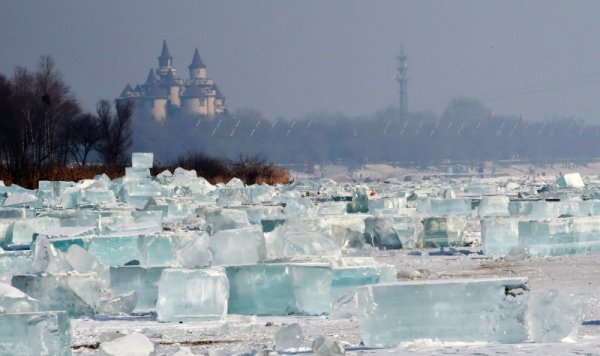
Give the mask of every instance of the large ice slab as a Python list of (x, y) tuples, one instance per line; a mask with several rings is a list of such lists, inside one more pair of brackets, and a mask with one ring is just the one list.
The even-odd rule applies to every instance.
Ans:
[(7, 313), (20, 313), (37, 311), (39, 307), (38, 302), (18, 289), (13, 287), (10, 285), (0, 282), (0, 314)]
[(50, 240), (54, 247), (59, 250), (65, 252), (72, 245), (78, 245), (85, 249), (101, 263), (105, 266), (121, 266), (131, 262), (147, 266), (168, 266), (176, 264), (177, 257), (176, 253), (189, 243), (199, 239), (208, 239), (207, 235), (199, 230), (191, 232), (170, 232), (141, 235), (133, 234), (129, 235), (85, 236), (69, 238), (59, 238)]
[(217, 265), (251, 264), (266, 260), (265, 240), (261, 229), (256, 226), (244, 228), (219, 231), (210, 237), (210, 249), (213, 255), (212, 264)]
[(563, 175), (556, 180), (556, 184), (561, 188), (582, 188), (586, 187), (579, 173), (568, 173)]
[[(527, 220), (512, 218), (493, 220), (483, 219), (482, 224), (482, 239), (485, 254), (505, 254), (512, 248), (518, 246), (526, 247), (532, 256), (550, 256), (571, 255), (600, 252), (600, 217), (594, 216), (587, 217), (569, 217), (546, 220)], [(517, 225), (519, 230), (514, 230)]]
[(357, 317), (365, 345), (369, 347), (390, 347), (404, 341), (411, 341), (421, 339), (435, 339), (443, 341), (519, 343), (528, 340), (528, 331), (526, 319), (528, 293), (527, 278), (510, 278), (508, 279), (494, 279), (406, 282), (361, 287), (357, 290), (359, 310)]
[(15, 220), (6, 232), (5, 238), (2, 244), (2, 247), (10, 247), (14, 245), (27, 246), (31, 244), (35, 235), (38, 234), (44, 234), (46, 230), (60, 227), (60, 220), (56, 218), (49, 218), (41, 217), (37, 218), (22, 220)]
[(0, 354), (5, 355), (24, 356), (39, 355), (66, 356), (71, 355), (71, 341), (70, 322), (68, 317), (64, 312), (56, 311), (42, 312), (7, 314), (0, 314)]
[(59, 310), (66, 311), (70, 317), (89, 316), (95, 316), (100, 300), (100, 296), (101, 290), (104, 286), (104, 282), (94, 273), (85, 274), (69, 273), (68, 274), (40, 275), (15, 275), (12, 279), (12, 285), (22, 291), (26, 294), (38, 300), (41, 310)]
[(212, 268), (191, 270), (185, 269), (165, 269), (160, 279), (158, 289), (158, 298), (156, 307), (158, 321), (193, 321), (216, 320), (226, 317), (229, 292), (229, 283), (223, 268), (214, 267)]
[(331, 271), (327, 264), (315, 265), (271, 264), (259, 264), (261, 265), (230, 266), (226, 269), (230, 287), (229, 304), (229, 312), (233, 314), (258, 315), (272, 315), (307, 314), (319, 315), (328, 312), (330, 308), (330, 294), (332, 275)]
[(230, 286), (229, 311), (234, 314), (257, 315), (277, 315), (300, 314), (317, 315), (330, 313), (332, 303), (343, 295), (354, 292), (356, 288), (369, 284), (391, 282), (396, 280), (396, 272), (393, 266), (380, 263), (371, 258), (329, 258), (320, 263), (312, 263), (266, 264), (239, 266), (230, 266), (226, 268)]
[(272, 231), (264, 234), (266, 244), (267, 260), (276, 260), (289, 259), (301, 256), (336, 256), (341, 255), (340, 247), (326, 235), (322, 232), (316, 231), (288, 231), (284, 226), (280, 226)]
[(153, 153), (149, 152), (149, 153), (134, 152), (131, 159), (133, 168), (152, 168), (153, 164)]
[(415, 248), (417, 243), (416, 222), (414, 218), (406, 216), (378, 216), (365, 219), (365, 233), (366, 241), (374, 246), (381, 247), (388, 249)]
[(427, 198), (418, 201), (417, 209), (420, 214), (427, 216), (469, 216), (472, 212), (472, 199), (467, 198), (443, 199), (439, 198)]
[(528, 320), (531, 339), (536, 342), (559, 342), (568, 337), (575, 335), (580, 327), (583, 320), (583, 304), (578, 297), (558, 290), (551, 290), (544, 293), (533, 293), (530, 303), (528, 314)]
[(124, 267), (110, 267), (110, 289), (116, 294), (125, 294), (134, 291), (137, 296), (137, 301), (134, 312), (146, 312), (155, 309), (158, 296), (158, 284), (164, 267), (161, 267), (122, 266)]
[(509, 208), (509, 198), (505, 196), (486, 196), (482, 197), (479, 205), (478, 212), (479, 217), (498, 216), (506, 216), (510, 215)]
[(424, 240), (423, 242), (425, 247), (436, 247), (459, 246), (464, 246), (463, 236), (466, 226), (466, 220), (464, 216), (449, 216), (445, 217), (434, 217), (423, 219), (424, 231)]

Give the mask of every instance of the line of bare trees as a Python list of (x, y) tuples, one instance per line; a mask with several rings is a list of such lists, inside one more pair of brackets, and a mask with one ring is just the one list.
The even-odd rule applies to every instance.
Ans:
[(134, 105), (130, 102), (116, 102), (113, 108), (109, 101), (103, 100), (98, 102), (95, 114), (83, 112), (74, 95), (57, 70), (53, 59), (48, 56), (41, 56), (35, 72), (19, 66), (15, 68), (12, 76), (7, 77), (0, 73), (0, 168), (17, 176), (46, 167), (73, 164), (86, 165), (95, 151), (102, 163), (109, 166), (125, 165), (128, 150), (132, 143), (131, 123)]

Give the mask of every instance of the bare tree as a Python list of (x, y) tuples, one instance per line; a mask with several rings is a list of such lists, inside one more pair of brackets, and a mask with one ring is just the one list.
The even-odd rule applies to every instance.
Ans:
[(70, 153), (74, 160), (82, 166), (86, 165), (90, 153), (94, 150), (96, 145), (101, 138), (98, 120), (94, 115), (88, 114), (84, 114), (77, 117), (74, 122), (70, 126), (69, 134), (70, 140), (70, 146), (69, 144)]
[(131, 124), (133, 112), (133, 102), (129, 101), (117, 101), (115, 104), (115, 110), (114, 114), (110, 104), (107, 100), (101, 100), (97, 105), (97, 112), (100, 136), (96, 149), (102, 159), (104, 164), (111, 166), (115, 166), (124, 165), (128, 159), (127, 153), (132, 144), (132, 137)]
[(5, 79), (3, 86), (4, 110), (9, 110), (10, 114), (4, 115), (0, 120), (1, 129), (3, 163), (12, 171), (25, 171), (39, 168), (45, 165), (60, 164), (66, 164), (68, 157), (68, 134), (69, 126), (81, 111), (79, 106), (69, 88), (64, 82), (61, 75), (55, 68), (53, 58), (44, 55), (40, 60), (36, 71), (32, 72), (22, 67), (16, 67), (8, 86)]

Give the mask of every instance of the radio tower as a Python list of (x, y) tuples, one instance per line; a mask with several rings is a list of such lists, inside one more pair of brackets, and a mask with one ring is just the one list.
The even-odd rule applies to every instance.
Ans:
[(396, 58), (398, 59), (398, 63), (396, 79), (399, 84), (399, 112), (400, 120), (404, 120), (407, 119), (408, 115), (407, 80), (408, 82), (407, 73), (407, 58), (404, 52), (403, 46), (401, 46), (400, 55)]

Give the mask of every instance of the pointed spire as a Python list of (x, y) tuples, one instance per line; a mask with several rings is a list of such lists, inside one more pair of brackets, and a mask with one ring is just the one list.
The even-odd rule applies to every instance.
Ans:
[(206, 68), (206, 67), (201, 58), (199, 54), (199, 52), (197, 48), (195, 50), (191, 64), (188, 66), (190, 69), (197, 68)]
[(165, 58), (172, 59), (172, 57), (169, 52), (167, 45), (166, 40), (163, 40), (163, 42), (161, 54), (159, 58)]
[(151, 68), (147, 77), (145, 84), (148, 85), (152, 84), (156, 82), (156, 77), (152, 68)]

